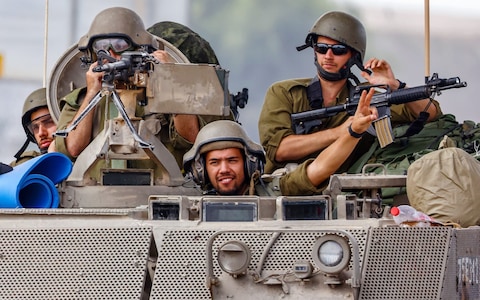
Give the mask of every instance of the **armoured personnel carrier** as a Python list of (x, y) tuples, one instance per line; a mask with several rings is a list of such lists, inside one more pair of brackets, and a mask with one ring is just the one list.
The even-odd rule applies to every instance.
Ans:
[[(60, 208), (21, 208), (0, 210), (0, 299), (333, 299), (480, 299), (480, 229), (442, 226), (400, 227), (393, 222), (388, 209), (378, 195), (382, 187), (405, 187), (406, 176), (364, 173), (357, 175), (334, 175), (327, 193), (320, 196), (300, 197), (206, 196), (192, 182), (185, 181), (173, 157), (161, 143), (149, 136), (141, 121), (131, 115), (131, 107), (138, 100), (134, 95), (120, 94), (118, 102), (109, 103), (120, 114), (108, 120), (108, 129), (79, 156), (69, 177), (59, 185)], [(231, 96), (228, 92), (228, 72), (215, 65), (190, 64), (184, 55), (166, 41), (161, 41), (178, 63), (154, 66), (148, 73), (134, 68), (128, 79), (148, 96), (144, 108), (156, 113), (195, 113), (221, 115), (228, 114)], [(82, 85), (83, 76), (76, 71), (79, 54), (72, 46), (59, 61), (49, 82), (50, 109), (57, 119), (60, 112), (58, 100), (74, 88)], [(151, 159), (163, 169), (159, 176), (150, 170), (129, 169), (123, 162), (127, 159)], [(95, 160), (110, 160), (112, 168), (102, 170), (101, 180), (94, 182), (86, 175)], [(137, 53), (131, 53), (128, 59), (143, 58)], [(192, 100), (201, 99), (202, 106), (194, 106)]]

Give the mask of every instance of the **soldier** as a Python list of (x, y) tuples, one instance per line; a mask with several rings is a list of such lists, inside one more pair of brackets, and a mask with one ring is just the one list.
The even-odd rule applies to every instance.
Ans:
[[(27, 136), (27, 140), (15, 156), (16, 160), (10, 163), (11, 166), (16, 166), (30, 159), (45, 153), (54, 151), (53, 135), (55, 132), (57, 127), (51, 116), (47, 105), (46, 88), (40, 88), (31, 93), (26, 99), (23, 106), (22, 125)], [(30, 142), (36, 143), (40, 151), (40, 152), (34, 150), (30, 151), (25, 151), (25, 150)]]
[[(396, 79), (389, 64), (384, 60), (373, 58), (363, 64), (366, 47), (366, 34), (363, 25), (354, 17), (344, 12), (327, 12), (316, 21), (306, 37), (305, 45), (297, 47), (298, 52), (311, 46), (313, 50), (316, 73), (315, 78), (287, 80), (275, 83), (268, 89), (259, 119), (259, 137), (267, 156), (266, 172), (271, 172), (276, 169), (284, 167), (288, 163), (301, 163), (315, 157), (347, 132), (360, 138), (360, 132), (355, 132), (351, 126), (352, 118), (345, 112), (324, 119), (316, 132), (301, 135), (295, 134), (292, 129), (291, 114), (308, 110), (344, 104), (352, 94), (352, 90), (360, 81), (350, 72), (353, 65), (361, 69), (361, 75), (371, 84), (388, 86), (392, 90), (404, 88), (406, 84)], [(413, 122), (421, 113), (428, 114), (428, 121), (436, 119), (441, 113), (438, 102), (425, 99), (405, 104), (391, 106), (391, 118), (393, 125)], [(372, 136), (365, 135), (351, 155), (336, 172), (346, 172), (355, 161), (370, 148), (374, 141)], [(319, 193), (327, 186), (328, 180), (317, 186)]]
[[(222, 120), (208, 124), (201, 129), (193, 146), (184, 156), (184, 170), (191, 174), (195, 182), (201, 185), (202, 189), (210, 193), (225, 195), (310, 195), (316, 193), (316, 186), (327, 179), (341, 165), (358, 143), (359, 139), (346, 131), (332, 144), (315, 158), (308, 160), (289, 173), (281, 173), (261, 177), (268, 181), (267, 186), (260, 178), (265, 160), (265, 154), (262, 147), (251, 140), (240, 125), (232, 121)], [(372, 121), (378, 117), (376, 108), (368, 106), (375, 90), (370, 89), (369, 93), (363, 90), (358, 108), (352, 119), (351, 126), (352, 130), (362, 133), (367, 130)]]
[[(107, 51), (110, 55), (118, 60), (123, 52), (142, 49), (152, 53), (160, 62), (167, 62), (171, 61), (168, 53), (163, 50), (158, 50), (159, 42), (153, 35), (146, 31), (142, 20), (136, 13), (128, 9), (120, 7), (106, 9), (98, 14), (92, 23), (88, 33), (79, 39), (78, 49), (84, 53), (87, 60), (91, 63), (86, 74), (87, 86), (76, 90), (66, 96), (64, 100), (65, 104), (60, 115), (58, 129), (65, 129), (85, 108), (101, 89), (103, 72), (94, 72), (93, 69), (98, 65), (97, 58), (97, 52), (102, 50)], [(200, 126), (197, 117), (193, 115), (178, 115), (164, 116), (163, 123), (169, 126), (169, 130), (160, 130), (162, 143), (170, 145), (169, 149), (177, 158), (179, 166), (184, 152), (189, 149), (195, 138)], [(102, 119), (104, 115), (99, 107), (91, 111), (66, 138), (56, 137), (56, 143), (57, 151), (64, 153), (73, 160), (82, 152), (102, 129), (104, 123)]]

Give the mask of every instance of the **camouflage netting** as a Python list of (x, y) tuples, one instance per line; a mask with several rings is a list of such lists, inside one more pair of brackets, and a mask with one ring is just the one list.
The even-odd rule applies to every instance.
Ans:
[(164, 22), (159, 22), (147, 29), (147, 31), (168, 41), (176, 47), (188, 58), (191, 63), (202, 63), (215, 64), (220, 65), (214, 51), (208, 42), (195, 32), (186, 26), (181, 24), (169, 21), (162, 21)]

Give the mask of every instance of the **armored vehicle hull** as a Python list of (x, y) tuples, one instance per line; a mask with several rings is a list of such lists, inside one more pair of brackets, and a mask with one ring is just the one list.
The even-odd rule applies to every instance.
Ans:
[[(126, 209), (101, 208), (47, 209), (10, 209), (0, 211), (0, 275), (1, 281), (0, 298), (5, 299), (244, 299), (248, 298), (257, 299), (479, 299), (480, 228), (461, 229), (439, 226), (405, 228), (396, 226), (390, 218), (374, 218), (351, 220), (286, 220), (275, 213), (272, 218), (268, 217), (281, 200), (275, 199), (249, 198), (250, 203), (256, 203), (267, 213), (252, 221), (204, 220), (191, 215), (200, 216), (205, 203), (211, 200), (192, 197), (177, 197), (180, 210), (177, 220), (170, 220), (152, 212), (152, 205)], [(175, 196), (151, 198), (154, 207), (166, 203), (175, 203)], [(239, 199), (222, 198), (221, 202), (239, 206)], [(330, 253), (321, 246), (328, 241), (333, 244)], [(181, 212), (184, 204), (189, 204), (188, 211)], [(327, 264), (323, 265), (321, 255), (326, 255)], [(194, 210), (195, 206), (200, 208), (198, 214)]]

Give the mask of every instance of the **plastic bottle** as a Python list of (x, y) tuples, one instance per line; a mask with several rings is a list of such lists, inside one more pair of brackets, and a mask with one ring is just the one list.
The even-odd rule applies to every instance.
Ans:
[(391, 208), (390, 212), (396, 224), (401, 226), (410, 227), (429, 227), (431, 223), (436, 221), (433, 218), (424, 213), (417, 210), (411, 206), (407, 205), (402, 205)]

